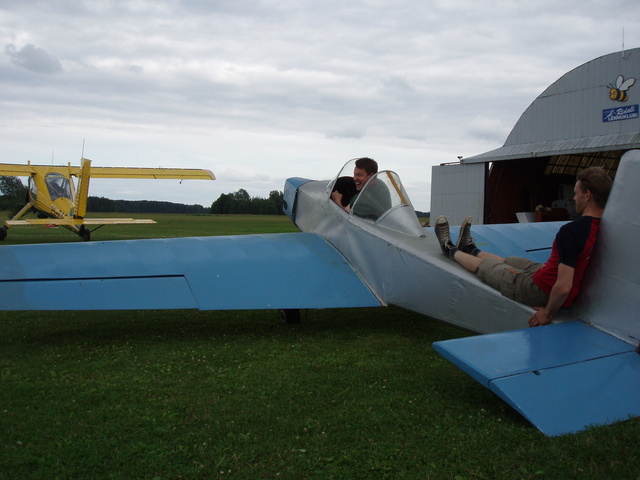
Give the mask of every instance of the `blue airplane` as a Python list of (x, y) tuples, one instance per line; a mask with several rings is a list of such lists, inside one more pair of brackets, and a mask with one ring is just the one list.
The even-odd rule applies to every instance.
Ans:
[[(548, 436), (560, 435), (640, 416), (640, 324), (635, 317), (640, 309), (640, 260), (633, 252), (640, 234), (639, 194), (636, 185), (640, 184), (640, 151), (630, 151), (622, 158), (602, 223), (598, 251), (589, 268), (580, 299), (549, 326), (526, 328), (532, 309), (504, 297), (443, 255), (433, 232), (421, 225), (397, 173), (381, 170), (363, 188), (349, 214), (329, 198), (340, 177), (352, 176), (354, 164), (350, 160), (333, 180), (315, 181), (296, 177), (287, 180), (284, 189), (285, 211), (302, 233), (7, 246), (0, 247), (0, 310), (23, 310), (199, 309), (203, 310), (280, 309), (284, 321), (299, 321), (298, 309), (398, 306), (483, 334), (435, 343), (434, 349), (498, 395)], [(474, 226), (471, 231), (479, 247), (503, 256), (524, 256), (544, 263), (561, 222)], [(381, 190), (387, 193), (385, 209), (372, 217), (358, 215), (358, 202), (373, 202)]]

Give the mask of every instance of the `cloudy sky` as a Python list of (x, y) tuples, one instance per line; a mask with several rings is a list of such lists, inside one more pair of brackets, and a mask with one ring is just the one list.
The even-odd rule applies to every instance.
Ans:
[(0, 163), (78, 164), (83, 151), (98, 166), (176, 166), (212, 169), (219, 180), (211, 182), (92, 180), (90, 194), (112, 198), (163, 200), (210, 205), (219, 195), (243, 188), (252, 196), (267, 196), (271, 190), (282, 190), (286, 177), (332, 178), (349, 158), (369, 155), (400, 175), (416, 209), (429, 211), (431, 166), (500, 147), (522, 112), (548, 86), (568, 71), (604, 54), (627, 49), (640, 47), (640, 3), (636, 0), (429, 0), (0, 0)]

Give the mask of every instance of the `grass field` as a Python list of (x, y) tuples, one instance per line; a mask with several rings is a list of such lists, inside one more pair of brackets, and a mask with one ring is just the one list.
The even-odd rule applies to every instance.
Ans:
[[(497, 397), (435, 353), (431, 346), (434, 341), (468, 335), (466, 331), (396, 308), (349, 310), (313, 310), (304, 312), (301, 325), (281, 325), (275, 311), (0, 312), (0, 479), (457, 479), (607, 479), (636, 480), (640, 478), (640, 421), (636, 419), (557, 438), (545, 437)], [(275, 217), (152, 215), (159, 225), (106, 227), (94, 233), (94, 240), (155, 237), (296, 231), (286, 217)], [(67, 231), (38, 228), (10, 229), (7, 243), (53, 241), (81, 241)]]
[[(267, 232), (271, 233), (292, 232), (299, 231), (286, 216), (244, 215), (191, 215), (161, 214), (101, 213), (87, 215), (87, 217), (112, 218), (149, 218), (156, 221), (156, 224), (130, 225), (108, 225), (92, 231), (91, 237), (93, 241), (150, 238), (165, 238), (195, 236), (230, 235), (258, 233)], [(9, 229), (7, 238), (1, 244), (13, 244), (75, 242), (81, 241), (79, 236), (65, 228), (48, 228), (40, 226), (14, 227)], [(0, 212), (0, 219), (9, 218), (9, 212)]]

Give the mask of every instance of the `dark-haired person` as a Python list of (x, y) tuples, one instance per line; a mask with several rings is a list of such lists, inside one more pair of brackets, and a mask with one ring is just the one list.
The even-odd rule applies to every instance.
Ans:
[(537, 311), (528, 319), (531, 327), (548, 324), (560, 308), (570, 306), (578, 294), (583, 276), (594, 250), (601, 218), (611, 189), (612, 180), (601, 167), (590, 167), (578, 173), (574, 191), (574, 199), (577, 213), (582, 217), (562, 226), (559, 230), (553, 243), (550, 257), (543, 265), (520, 257), (510, 257), (504, 258), (478, 250), (470, 234), (471, 217), (467, 217), (460, 227), (460, 236), (456, 245), (451, 242), (447, 218), (440, 216), (436, 223), (435, 232), (444, 253), (468, 270), (477, 274), (480, 279), (509, 298), (532, 307)]
[[(370, 181), (378, 171), (378, 165), (376, 161), (368, 157), (363, 157), (356, 160), (354, 170), (353, 180), (355, 188), (355, 194), (346, 202), (343, 194), (334, 188), (331, 198), (346, 211), (350, 213), (353, 209), (353, 214), (365, 218), (376, 219), (383, 213), (391, 207), (391, 200), (388, 188), (384, 183), (374, 179)], [(367, 189), (362, 193), (363, 189), (369, 182)]]
[[(361, 157), (356, 160), (355, 164), (352, 184), (349, 186), (348, 191), (345, 191), (340, 188), (337, 181), (331, 194), (331, 198), (336, 203), (342, 207), (345, 211), (350, 212), (350, 208), (355, 198), (370, 178), (378, 172), (378, 165), (376, 161), (367, 157)], [(351, 188), (351, 186), (356, 189), (354, 192)], [(342, 182), (347, 183), (344, 179)]]

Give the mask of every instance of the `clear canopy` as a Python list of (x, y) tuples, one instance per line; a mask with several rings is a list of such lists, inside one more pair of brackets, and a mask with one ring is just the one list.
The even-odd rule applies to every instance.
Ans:
[(51, 200), (53, 201), (59, 198), (65, 198), (72, 200), (70, 185), (69, 179), (58, 173), (53, 172), (46, 175), (45, 178), (45, 182), (47, 186)]
[[(401, 182), (399, 177), (395, 172), (384, 170), (372, 176), (359, 193), (352, 196), (351, 203), (351, 214), (366, 218), (377, 219), (389, 210), (402, 205), (411, 205), (409, 198)], [(343, 166), (335, 180), (327, 186), (329, 195), (340, 182), (346, 182), (353, 178), (356, 159), (352, 159)]]

